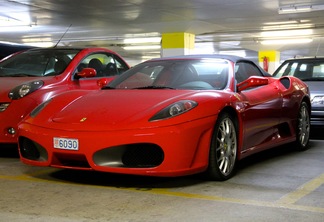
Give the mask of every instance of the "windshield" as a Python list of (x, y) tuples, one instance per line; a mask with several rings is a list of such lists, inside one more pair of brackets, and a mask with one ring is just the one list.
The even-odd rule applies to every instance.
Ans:
[(133, 89), (159, 89), (163, 88), (172, 89), (223, 89), (226, 87), (228, 80), (229, 65), (228, 61), (220, 59), (195, 60), (181, 59), (177, 60), (149, 61), (138, 65), (127, 71), (118, 78), (112, 81), (106, 88)]
[(304, 81), (324, 81), (324, 60), (322, 61), (311, 60), (307, 61), (303, 61), (299, 60), (301, 61), (291, 61), (283, 63), (275, 72), (274, 77), (290, 76), (294, 76)]
[(72, 49), (74, 50), (53, 48), (51, 49), (45, 49), (31, 50), (23, 52), (8, 58), (0, 63), (0, 77), (4, 77), (35, 76), (53, 76), (62, 73), (73, 58), (80, 50)]

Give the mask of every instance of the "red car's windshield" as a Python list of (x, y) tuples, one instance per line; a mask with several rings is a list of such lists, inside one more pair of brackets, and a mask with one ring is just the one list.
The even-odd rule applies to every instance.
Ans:
[(19, 53), (4, 60), (0, 63), (0, 77), (4, 77), (37, 76), (42, 76), (57, 75), (63, 72), (67, 66), (73, 58), (80, 50), (74, 49), (54, 49), (43, 49), (31, 50)]
[(126, 72), (119, 78), (110, 83), (108, 87), (120, 89), (134, 89), (169, 88), (192, 89), (224, 89), (228, 81), (229, 65), (228, 61), (219, 59), (209, 59), (207, 60), (174, 60), (150, 61), (139, 65)]

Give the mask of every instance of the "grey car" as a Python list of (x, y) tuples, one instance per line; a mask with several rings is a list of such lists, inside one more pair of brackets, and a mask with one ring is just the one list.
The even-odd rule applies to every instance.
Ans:
[(311, 126), (324, 126), (324, 57), (321, 58), (315, 57), (311, 58), (299, 58), (289, 59), (283, 62), (276, 70), (273, 74), (274, 77), (289, 76), (294, 76), (299, 78), (305, 82), (308, 86), (310, 91), (311, 97)]

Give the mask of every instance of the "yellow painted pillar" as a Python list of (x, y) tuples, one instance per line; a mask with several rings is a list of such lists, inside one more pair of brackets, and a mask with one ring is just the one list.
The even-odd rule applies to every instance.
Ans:
[(259, 64), (260, 66), (269, 73), (272, 74), (279, 65), (280, 61), (280, 52), (276, 51), (260, 51), (258, 52)]
[(171, 56), (184, 55), (191, 54), (192, 51), (193, 53), (195, 40), (195, 35), (190, 33), (163, 33), (162, 36), (162, 49), (161, 56), (164, 57)]

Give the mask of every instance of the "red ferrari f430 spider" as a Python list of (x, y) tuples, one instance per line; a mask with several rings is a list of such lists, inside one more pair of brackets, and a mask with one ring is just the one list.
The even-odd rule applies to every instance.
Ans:
[(213, 180), (226, 180), (233, 176), (237, 168), (238, 161), (252, 154), (290, 142), (298, 150), (304, 150), (308, 147), (310, 132), (310, 97), (307, 85), (297, 78), (290, 76), (275, 79), (251, 61), (240, 57), (220, 55), (187, 55), (183, 56), (155, 59), (150, 60), (137, 65), (121, 75), (100, 90), (91, 91), (83, 90), (76, 90), (53, 97), (36, 108), (19, 125), (19, 151), (22, 162), (31, 165), (128, 174), (160, 176), (178, 176), (201, 173)]

